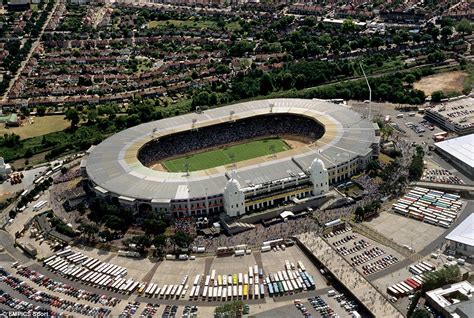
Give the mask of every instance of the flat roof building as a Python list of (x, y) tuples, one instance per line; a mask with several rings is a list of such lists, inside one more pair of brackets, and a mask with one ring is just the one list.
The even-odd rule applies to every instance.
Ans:
[(436, 106), (430, 109), (428, 107), (425, 111), (425, 117), (438, 125), (442, 128), (448, 131), (454, 132), (460, 135), (464, 135), (474, 133), (474, 98), (470, 97), (447, 102)]
[(458, 254), (470, 257), (470, 256), (474, 255), (474, 213), (470, 215), (447, 235), (446, 238), (450, 243), (450, 248)]
[(455, 138), (440, 142), (436, 143), (435, 144), (436, 151), (442, 155), (447, 161), (451, 161), (455, 166), (467, 174), (470, 178), (474, 178), (474, 133), (466, 136)]
[(473, 300), (472, 295), (474, 291), (474, 286), (466, 280), (461, 282), (426, 292), (426, 300), (432, 305), (434, 309), (443, 314), (444, 317), (464, 317), (464, 313), (467, 311), (472, 310), (472, 306), (464, 306), (462, 305), (472, 304)]

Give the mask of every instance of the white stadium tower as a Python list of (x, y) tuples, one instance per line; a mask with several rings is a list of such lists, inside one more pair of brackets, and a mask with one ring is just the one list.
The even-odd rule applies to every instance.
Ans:
[[(378, 156), (379, 140), (376, 127), (357, 113), (344, 106), (320, 100), (292, 99), (274, 99), (246, 102), (146, 123), (125, 130), (110, 137), (92, 149), (81, 164), (83, 175), (88, 178), (91, 189), (100, 197), (117, 200), (125, 207), (138, 211), (162, 212), (171, 217), (215, 215), (225, 211), (229, 216), (237, 216), (278, 205), (293, 198), (304, 198), (323, 195), (329, 191), (329, 186), (342, 182), (363, 170), (368, 162)], [(221, 125), (227, 129), (232, 129), (232, 125), (242, 123), (240, 127), (248, 127), (246, 120), (257, 119), (272, 123), (271, 116), (292, 116), (288, 119), (301, 118), (320, 127), (310, 134), (315, 137), (312, 143), (276, 154), (235, 163), (230, 166), (223, 166), (202, 170), (178, 173), (149, 168), (152, 164), (139, 156), (151, 143), (158, 150), (166, 144), (166, 138), (173, 140), (179, 148), (188, 140), (195, 140), (192, 134)], [(164, 154), (173, 156), (173, 149), (162, 149)]]

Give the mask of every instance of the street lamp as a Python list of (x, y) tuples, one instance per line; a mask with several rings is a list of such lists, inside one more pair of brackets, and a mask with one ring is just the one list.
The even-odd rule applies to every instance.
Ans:
[(365, 72), (362, 66), (362, 63), (359, 63), (361, 69), (366, 81), (369, 91), (369, 111), (368, 116), (369, 122), (371, 119), (371, 105), (372, 93), (370, 85), (365, 73)]

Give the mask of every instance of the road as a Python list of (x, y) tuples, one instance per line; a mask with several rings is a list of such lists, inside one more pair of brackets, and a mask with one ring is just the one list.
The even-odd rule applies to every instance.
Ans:
[(0, 240), (1, 244), (5, 249), (14, 259), (20, 263), (25, 263), (30, 261), (31, 259), (24, 255), (23, 252), (14, 246), (15, 243), (13, 237), (7, 232), (3, 230), (0, 230)]
[(47, 19), (44, 24), (37, 38), (34, 43), (33, 43), (29, 52), (25, 59), (24, 59), (20, 65), (20, 66), (15, 75), (10, 81), (8, 88), (5, 92), (1, 99), (5, 100), (6, 99), (12, 87), (27, 64), (31, 57), (31, 56), (36, 49), (40, 43), (40, 40), (50, 20), (57, 8), (59, 2), (55, 0), (52, 0), (55, 2), (53, 7), (51, 11), (49, 13)]

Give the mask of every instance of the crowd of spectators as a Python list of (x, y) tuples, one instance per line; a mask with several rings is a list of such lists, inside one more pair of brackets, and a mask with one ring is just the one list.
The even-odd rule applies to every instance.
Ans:
[(168, 135), (152, 141), (145, 145), (140, 151), (138, 157), (141, 162), (146, 166), (155, 164), (164, 159), (196, 151), (220, 146), (249, 139), (277, 136), (291, 135), (303, 137), (312, 140), (316, 140), (322, 136), (324, 131), (323, 127), (313, 120), (305, 117), (286, 114), (284, 115), (278, 114), (252, 117), (236, 121), (200, 128), (197, 130), (190, 130), (171, 135)]
[(379, 190), (379, 186), (374, 180), (374, 179), (369, 176), (365, 174), (361, 176), (353, 179), (351, 180), (358, 184), (364, 189), (365, 193), (375, 193)]
[(192, 218), (178, 218), (174, 220), (175, 231), (178, 232), (183, 232), (191, 235), (195, 235), (196, 233), (196, 223), (194, 219)]
[(303, 232), (316, 231), (320, 228), (316, 222), (311, 217), (308, 216), (296, 219), (290, 219), (285, 222), (278, 223), (269, 227), (265, 227), (257, 223), (255, 229), (229, 236), (221, 235), (219, 237), (211, 238), (200, 236), (198, 236), (194, 241), (193, 245), (206, 247), (206, 251), (210, 252), (214, 252), (218, 249), (216, 248), (224, 246), (229, 247), (245, 244), (250, 248), (259, 248), (262, 246), (263, 242), (277, 238), (288, 238)]

